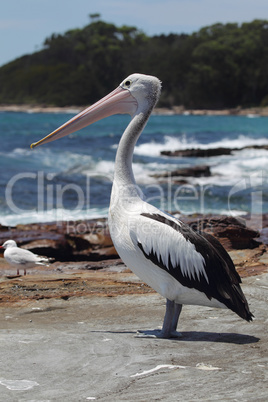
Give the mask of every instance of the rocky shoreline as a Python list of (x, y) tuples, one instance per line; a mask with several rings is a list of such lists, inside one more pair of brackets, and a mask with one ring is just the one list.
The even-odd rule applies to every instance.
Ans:
[[(70, 264), (73, 269), (98, 269), (122, 263), (113, 245), (110, 235), (106, 217), (92, 220), (57, 222), (28, 224), (9, 227), (0, 225), (0, 244), (9, 239), (15, 240), (18, 246), (29, 250), (37, 254), (53, 258), (55, 262), (50, 267), (58, 269), (60, 265)], [(201, 230), (214, 235), (233, 256), (238, 266), (244, 270), (253, 263), (261, 270), (266, 270), (266, 263), (263, 263), (267, 249), (268, 214), (262, 214), (262, 230), (258, 231), (254, 228), (254, 217), (250, 217), (251, 228), (246, 225), (249, 217), (237, 218), (226, 216), (203, 215), (195, 214), (188, 216), (180, 216), (181, 220), (189, 225), (195, 230)], [(256, 215), (255, 220), (260, 226), (260, 217)]]
[[(268, 117), (268, 107), (260, 107), (244, 108), (244, 109), (240, 107), (229, 109), (212, 110), (208, 109), (186, 109), (182, 106), (172, 106), (174, 107), (166, 108), (162, 107), (154, 109), (153, 114), (160, 115), (194, 115), (199, 116), (206, 115), (225, 116), (234, 115), (238, 116), (259, 117), (263, 116), (264, 117)], [(30, 104), (16, 105), (0, 104), (0, 112), (12, 112), (35, 113), (70, 113), (74, 114), (78, 113), (87, 107), (89, 105), (81, 106), (72, 106), (58, 107), (46, 105), (32, 105)]]
[[(0, 253), (0, 265), (0, 306), (23, 306), (35, 300), (50, 299), (61, 299), (66, 300), (79, 297), (112, 297), (122, 295), (135, 295), (156, 293), (151, 288), (137, 278), (125, 265), (119, 257), (113, 245), (109, 232), (106, 219), (100, 219), (66, 222), (37, 223), (12, 227), (0, 226), (0, 244), (9, 239), (14, 239), (19, 246), (40, 255), (44, 255), (54, 260), (49, 267), (41, 266), (28, 270), (26, 276), (16, 276), (16, 268), (10, 267)], [(196, 230), (202, 230), (215, 236), (224, 246), (232, 258), (238, 272), (242, 278), (260, 275), (268, 271), (268, 214), (250, 218), (253, 227), (261, 224), (263, 229), (259, 231), (247, 226), (248, 217), (238, 219), (228, 216), (199, 215), (185, 216), (179, 218)]]

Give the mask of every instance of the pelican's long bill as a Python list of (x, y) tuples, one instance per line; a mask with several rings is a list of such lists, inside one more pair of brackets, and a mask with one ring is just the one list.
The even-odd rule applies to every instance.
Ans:
[(81, 129), (97, 121), (109, 116), (116, 114), (128, 114), (133, 115), (137, 109), (137, 100), (131, 95), (130, 91), (119, 86), (119, 87), (103, 98), (91, 106), (85, 109), (51, 133), (36, 143), (31, 144), (31, 148), (56, 140)]

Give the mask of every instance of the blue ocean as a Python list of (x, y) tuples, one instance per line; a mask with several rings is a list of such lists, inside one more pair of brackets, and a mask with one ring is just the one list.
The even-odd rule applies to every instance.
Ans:
[[(201, 213), (224, 214), (238, 216), (249, 213), (257, 214), (268, 212), (268, 150), (261, 146), (268, 146), (268, 117), (243, 116), (152, 115), (136, 146), (133, 162), (134, 175), (145, 196), (146, 200), (164, 210), (185, 214)], [(42, 113), (0, 112), (0, 137), (1, 141), (0, 156), (0, 224), (13, 226), (19, 224), (68, 220), (89, 219), (107, 216), (114, 169), (114, 161), (119, 139), (130, 119), (128, 116), (112, 116), (63, 139), (30, 150), (30, 144), (37, 141), (71, 118), (74, 114), (66, 113)], [(169, 150), (200, 148), (205, 149), (220, 147), (237, 149), (230, 154), (211, 157), (170, 157), (161, 155), (162, 151)], [(211, 175), (207, 177), (184, 177), (183, 182), (176, 180), (168, 174), (165, 178), (153, 177), (187, 167), (209, 165)]]

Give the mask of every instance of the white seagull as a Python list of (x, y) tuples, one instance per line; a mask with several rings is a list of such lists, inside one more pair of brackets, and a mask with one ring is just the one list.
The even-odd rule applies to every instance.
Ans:
[(9, 264), (17, 268), (17, 275), (19, 275), (19, 269), (24, 269), (24, 275), (26, 275), (26, 269), (35, 267), (37, 265), (44, 265), (49, 266), (49, 258), (39, 256), (26, 249), (19, 248), (14, 240), (8, 240), (0, 247), (5, 249), (4, 253), (4, 257)]
[(247, 301), (240, 286), (241, 280), (229, 255), (218, 241), (210, 235), (193, 231), (190, 227), (174, 217), (147, 203), (143, 198), (142, 192), (136, 184), (132, 169), (132, 159), (135, 145), (160, 95), (161, 89), (161, 82), (156, 77), (139, 74), (133, 74), (128, 77), (112, 92), (68, 121), (43, 139), (31, 145), (31, 148), (61, 138), (110, 115), (119, 114), (131, 114), (131, 120), (121, 138), (116, 154), (114, 178), (111, 196), (108, 222), (111, 236), (118, 254), (129, 268), (142, 280), (167, 299), (165, 316), (162, 329), (159, 333), (153, 332), (158, 337), (168, 338), (178, 335), (176, 331), (178, 320), (183, 304), (207, 306), (211, 307), (228, 308), (247, 321), (251, 321), (253, 316), (249, 309)]

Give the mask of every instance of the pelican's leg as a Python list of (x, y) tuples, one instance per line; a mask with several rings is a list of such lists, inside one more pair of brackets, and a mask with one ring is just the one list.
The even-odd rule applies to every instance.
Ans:
[(17, 275), (19, 275), (19, 269), (17, 269)]
[(168, 299), (166, 301), (166, 310), (163, 323), (162, 329), (159, 335), (159, 337), (166, 338), (170, 338), (171, 336), (172, 331), (173, 327), (173, 323), (175, 308), (175, 302)]
[(176, 331), (177, 325), (177, 324), (182, 307), (182, 305), (178, 304), (177, 304), (173, 301), (167, 299), (166, 304), (166, 310), (162, 328), (160, 331), (156, 330), (138, 331), (138, 337), (142, 337), (165, 338), (173, 338), (181, 336), (181, 334)]
[(180, 314), (182, 310), (182, 304), (179, 304), (175, 303), (174, 308), (173, 318), (172, 320), (171, 333), (173, 337), (180, 337), (181, 335), (181, 333), (179, 332), (177, 332), (177, 326)]
[(24, 275), (26, 275), (26, 269), (24, 269)]

